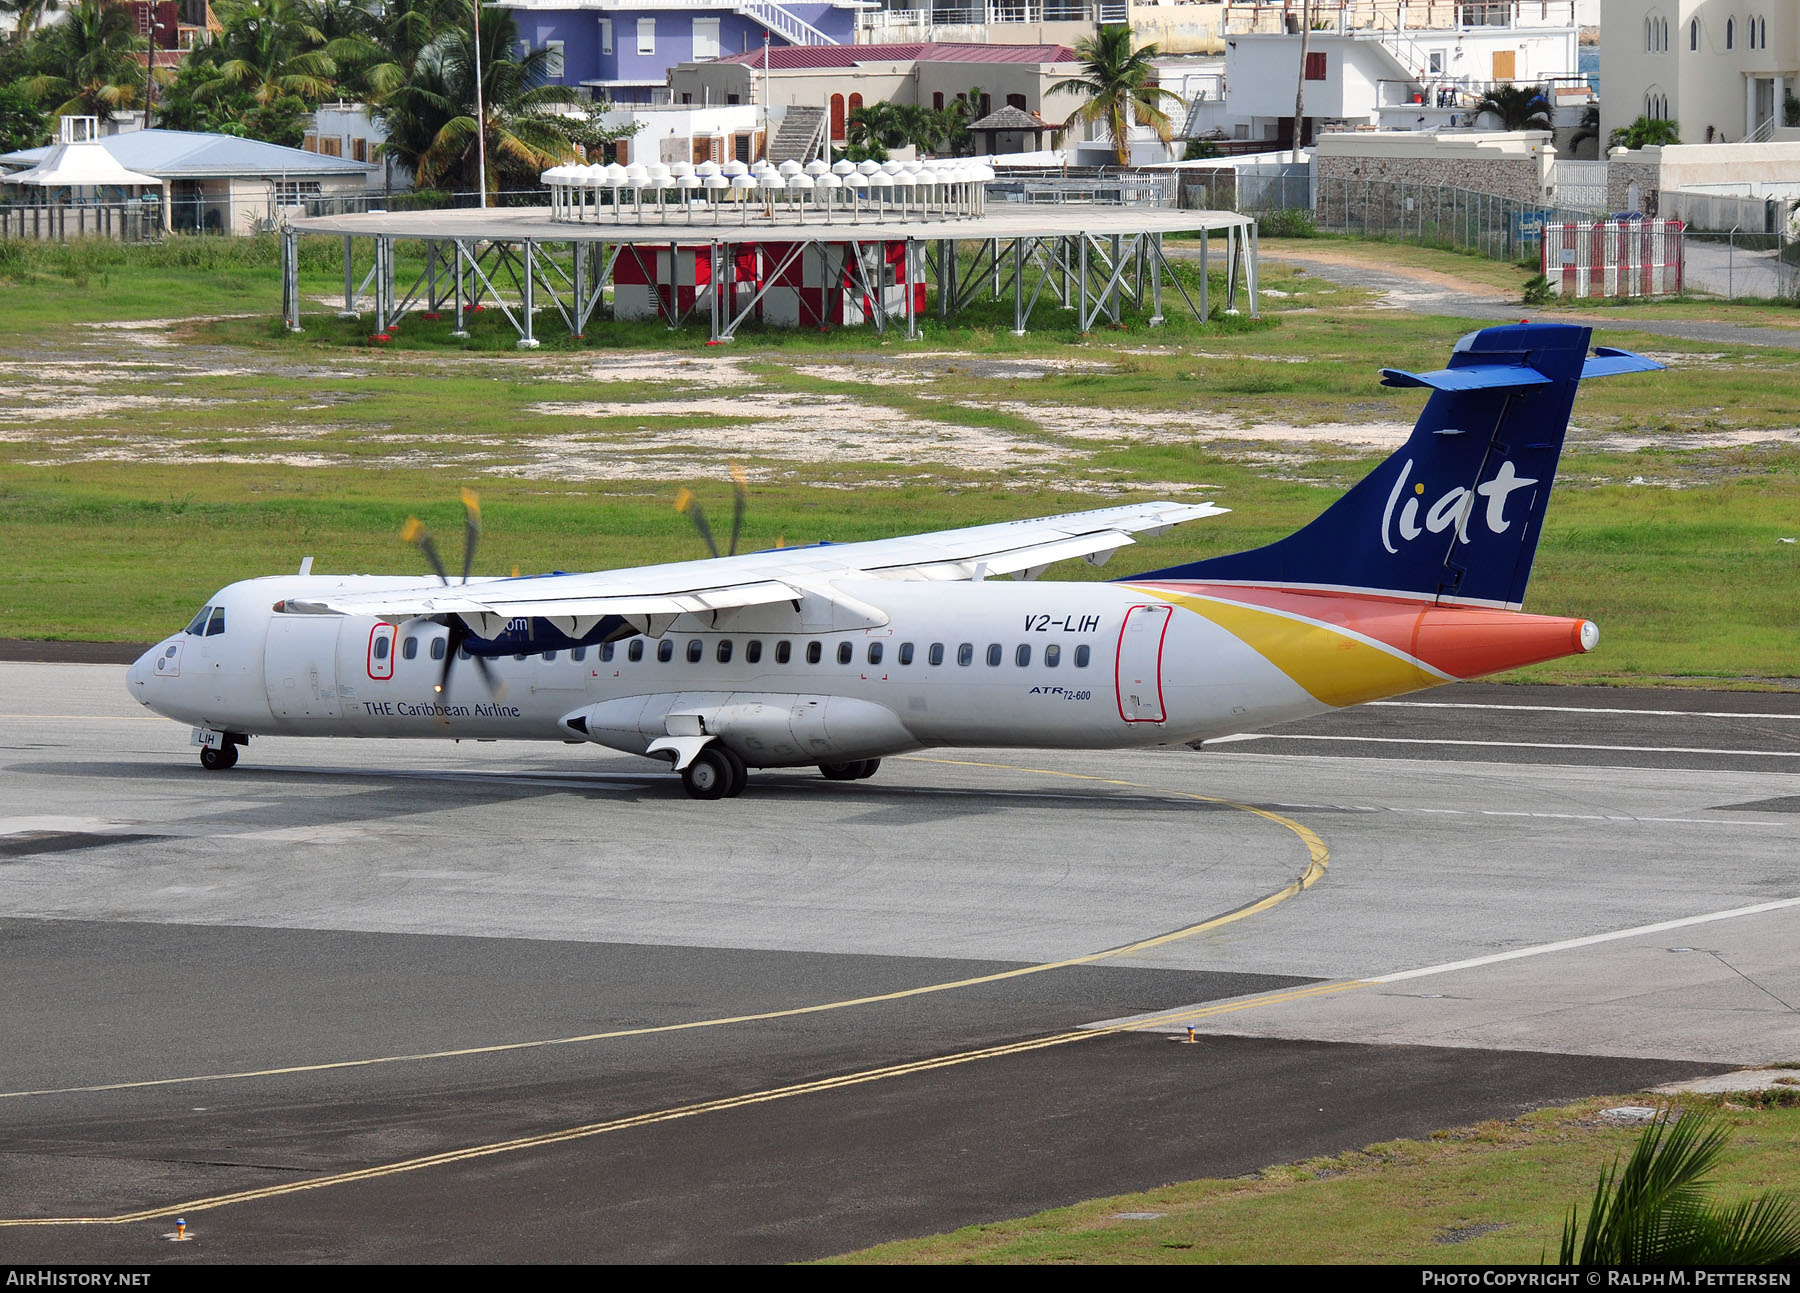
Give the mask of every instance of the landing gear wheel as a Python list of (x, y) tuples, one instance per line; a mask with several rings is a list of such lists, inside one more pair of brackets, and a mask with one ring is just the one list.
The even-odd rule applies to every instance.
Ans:
[(713, 745), (701, 750), (682, 773), (684, 788), (690, 797), (702, 800), (716, 800), (727, 796), (734, 779), (730, 753)]
[(203, 747), (200, 753), (200, 761), (203, 768), (210, 771), (220, 771), (232, 768), (238, 762), (238, 747), (234, 744), (226, 743), (217, 748)]
[(747, 785), (748, 769), (743, 759), (727, 747), (715, 746), (726, 758), (730, 766), (732, 775), (724, 797), (738, 797), (743, 793)]
[(843, 762), (819, 764), (821, 773), (827, 780), (842, 781), (850, 781), (869, 775), (870, 764), (877, 761), (858, 760)]
[(862, 762), (862, 766), (857, 775), (857, 779), (867, 779), (873, 776), (879, 768), (881, 763), (881, 759), (869, 759)]

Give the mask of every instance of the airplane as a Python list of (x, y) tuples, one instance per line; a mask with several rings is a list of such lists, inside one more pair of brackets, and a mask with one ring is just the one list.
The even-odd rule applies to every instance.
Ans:
[(1097, 565), (1141, 535), (1227, 512), (1211, 502), (1155, 501), (880, 540), (737, 553), (734, 549), (706, 559), (609, 571), (470, 578), (480, 512), (470, 495), (462, 579), (454, 582), (416, 521), (406, 535), (423, 549), (437, 577), (309, 574), (248, 579), (218, 591), (185, 629), (152, 647), (128, 669), (128, 691), (152, 711), (190, 725), (205, 769), (230, 769), (251, 737), (267, 735), (583, 741), (668, 761), (696, 800), (740, 795), (750, 769), (814, 767), (833, 781), (869, 778), (885, 757), (929, 747), (1127, 748), (1189, 744), (1595, 649), (1599, 631), (1589, 620), (1522, 613), (1522, 604), (1576, 390), (1581, 379), (1661, 368), (1625, 350), (1589, 348), (1589, 327), (1521, 322), (1463, 336), (1440, 372), (1381, 371), (1384, 385), (1430, 392), (1407, 442), (1308, 525), (1270, 545), (1103, 582), (1040, 581), (1050, 564), (1079, 557)]

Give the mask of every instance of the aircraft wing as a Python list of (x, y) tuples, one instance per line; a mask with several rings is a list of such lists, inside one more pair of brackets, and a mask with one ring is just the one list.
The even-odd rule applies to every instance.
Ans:
[(845, 578), (971, 580), (1009, 573), (1031, 578), (1054, 562), (1081, 556), (1099, 565), (1137, 534), (1158, 534), (1176, 524), (1229, 511), (1209, 503), (1154, 502), (850, 544), (821, 544), (679, 563), (606, 571), (481, 580), (447, 586), (429, 583), (390, 591), (288, 599), (282, 608), (289, 613), (372, 615), (395, 620), (456, 614), (487, 638), (516, 618), (546, 618), (578, 636), (603, 617), (617, 616), (656, 632), (675, 616), (797, 601), (809, 593), (833, 598), (832, 581)]

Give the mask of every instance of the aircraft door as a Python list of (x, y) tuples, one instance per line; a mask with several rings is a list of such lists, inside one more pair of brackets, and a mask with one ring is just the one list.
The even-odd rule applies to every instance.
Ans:
[(339, 633), (346, 620), (340, 616), (278, 615), (271, 616), (265, 650), (264, 675), (271, 714), (279, 718), (310, 719), (334, 718), (340, 714), (336, 660)]
[(387, 681), (393, 678), (396, 626), (390, 623), (382, 622), (376, 624), (370, 631), (367, 652), (367, 674), (372, 681)]
[(1122, 625), (1116, 661), (1116, 681), (1120, 716), (1126, 722), (1164, 722), (1165, 716), (1160, 673), (1164, 643), (1173, 607), (1163, 604), (1131, 606)]

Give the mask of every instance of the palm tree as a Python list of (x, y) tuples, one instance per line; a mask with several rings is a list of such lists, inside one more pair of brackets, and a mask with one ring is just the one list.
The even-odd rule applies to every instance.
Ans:
[(1633, 150), (1651, 146), (1678, 144), (1680, 140), (1678, 122), (1671, 119), (1658, 119), (1641, 115), (1628, 126), (1616, 129), (1611, 134), (1608, 141), (1608, 148), (1622, 147)]
[(582, 128), (579, 121), (542, 109), (581, 101), (568, 87), (547, 83), (548, 49), (539, 49), (519, 58), (516, 22), (504, 11), (493, 11), (481, 24), (480, 64), (484, 120), (478, 128), (475, 112), (475, 53), (471, 22), (445, 29), (413, 58), (402, 83), (383, 98), (376, 112), (389, 133), (382, 152), (413, 171), (421, 188), (452, 185), (473, 191), (478, 185), (482, 135), (488, 164), (487, 187), (497, 189), (503, 179), (534, 185), (543, 168), (577, 157), (573, 141)]
[(1096, 36), (1079, 38), (1075, 47), (1084, 75), (1060, 81), (1050, 87), (1049, 94), (1067, 91), (1086, 96), (1087, 101), (1069, 116), (1056, 131), (1059, 143), (1074, 126), (1100, 124), (1113, 142), (1118, 165), (1129, 164), (1128, 128), (1133, 121), (1150, 127), (1165, 145), (1171, 142), (1175, 126), (1159, 105), (1167, 99), (1179, 103), (1179, 96), (1155, 84), (1152, 61), (1158, 50), (1153, 42), (1133, 52), (1132, 32), (1127, 26), (1103, 26)]
[(1492, 87), (1475, 106), (1476, 115), (1486, 112), (1498, 118), (1503, 130), (1551, 130), (1548, 103), (1540, 87), (1500, 84)]
[(247, 89), (258, 103), (267, 104), (285, 96), (309, 103), (319, 103), (336, 92), (337, 64), (326, 47), (326, 39), (291, 0), (221, 0), (219, 7), (226, 31), (210, 54), (223, 73), (222, 83), (234, 89)]
[(1599, 108), (1596, 104), (1587, 106), (1576, 129), (1571, 135), (1569, 141), (1569, 151), (1571, 156), (1576, 154), (1581, 144), (1590, 139), (1599, 140)]
[(47, 115), (88, 115), (107, 118), (116, 110), (129, 110), (139, 102), (145, 72), (135, 54), (146, 48), (146, 41), (133, 32), (130, 14), (124, 7), (103, 4), (103, 0), (84, 0), (70, 11), (65, 21), (43, 33), (38, 43), (37, 64), (53, 70), (23, 79), (25, 92), (47, 106)]
[(33, 30), (47, 14), (55, 11), (58, 7), (58, 0), (0, 0), (0, 13), (14, 14), (15, 28), (12, 39), (15, 47), (22, 47), (28, 42)]
[(1732, 1207), (1712, 1205), (1706, 1198), (1707, 1178), (1721, 1155), (1729, 1133), (1712, 1115), (1690, 1110), (1677, 1119), (1673, 1108), (1665, 1108), (1646, 1128), (1622, 1169), (1617, 1158), (1600, 1176), (1585, 1227), (1577, 1228), (1579, 1209), (1572, 1206), (1562, 1236), (1559, 1264), (1589, 1267), (1751, 1266), (1793, 1262), (1800, 1254), (1800, 1219), (1789, 1200), (1772, 1191)]

